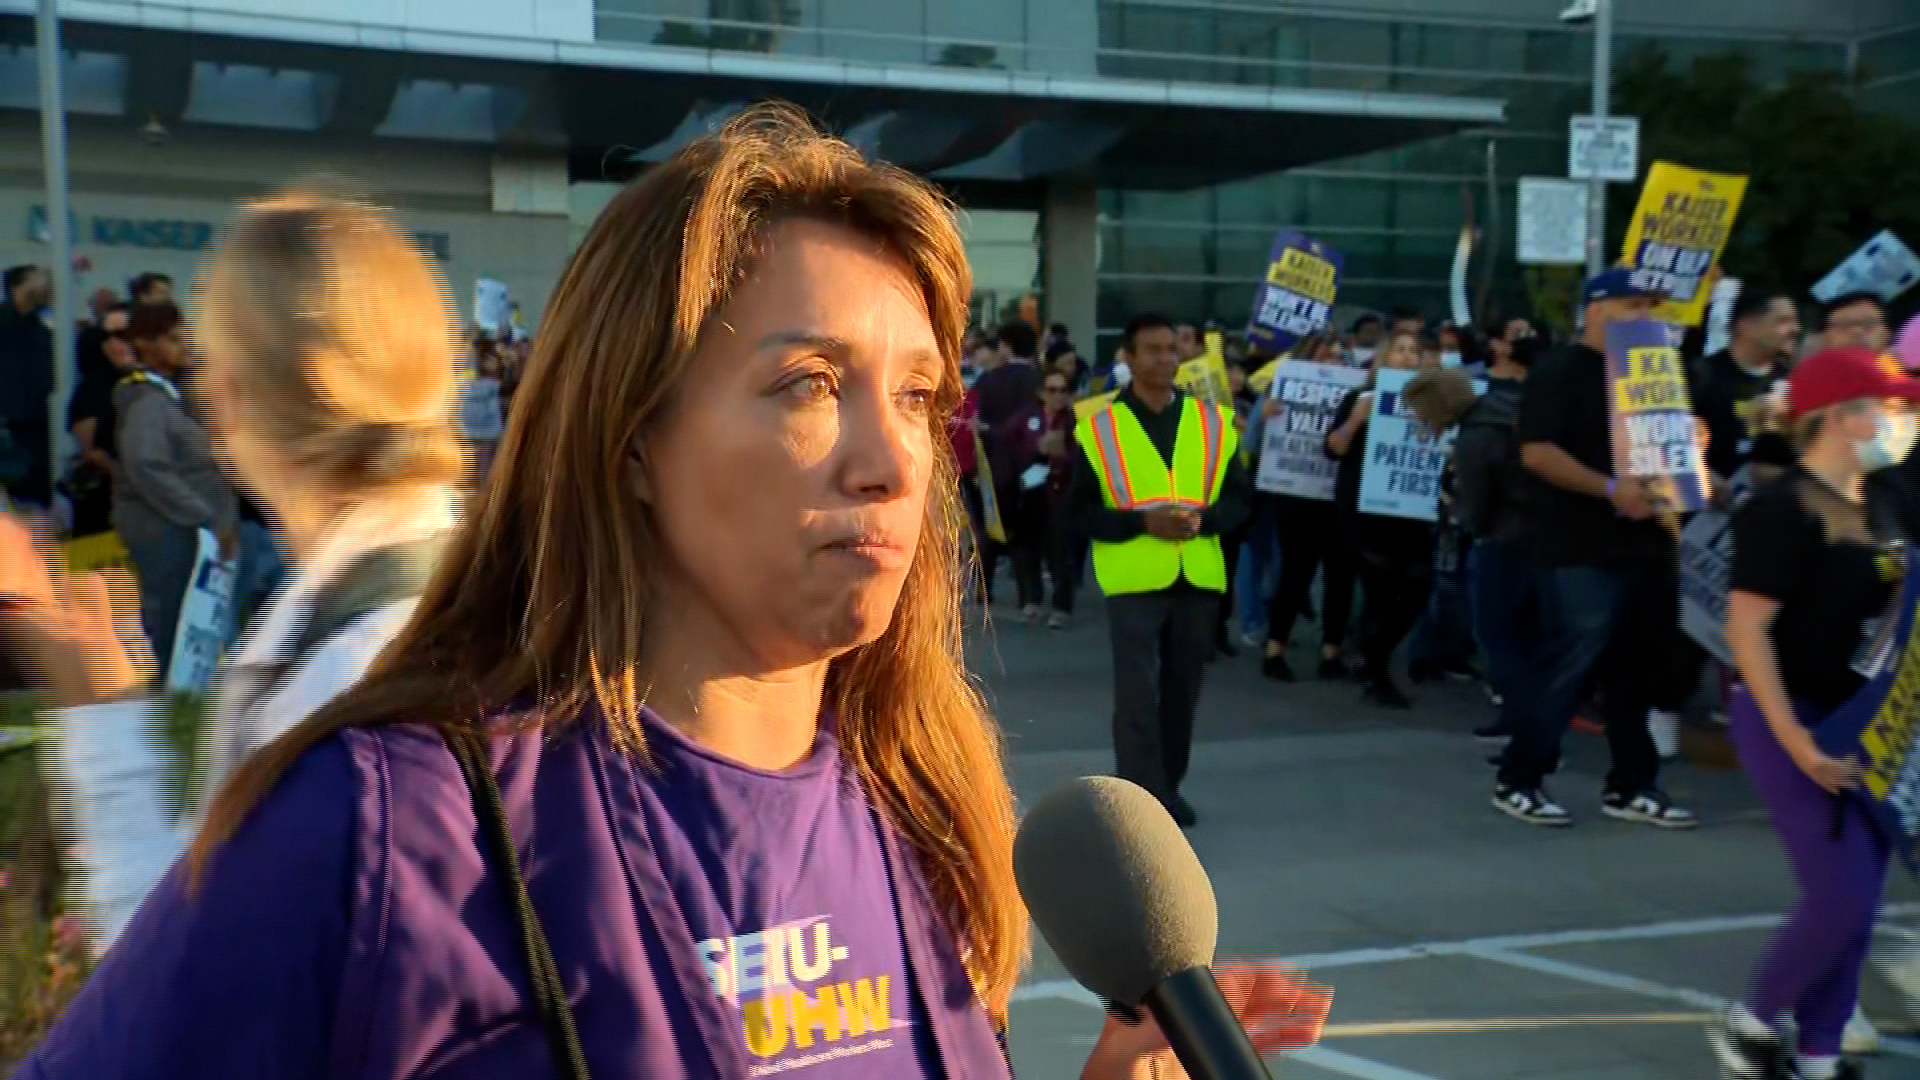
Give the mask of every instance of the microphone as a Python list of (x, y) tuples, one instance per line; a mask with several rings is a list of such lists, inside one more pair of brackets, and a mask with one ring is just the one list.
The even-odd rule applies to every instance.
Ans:
[(1110, 776), (1076, 779), (1036, 803), (1022, 821), (1013, 850), (1018, 887), (1042, 936), (1077, 982), (1116, 1006), (1147, 1009), (1159, 1023), (1176, 1056), (1192, 1080), (1271, 1080), (1265, 1065), (1221, 993), (1210, 969), (1217, 943), (1218, 911), (1210, 880), (1184, 835), (1158, 800), (1137, 785)]

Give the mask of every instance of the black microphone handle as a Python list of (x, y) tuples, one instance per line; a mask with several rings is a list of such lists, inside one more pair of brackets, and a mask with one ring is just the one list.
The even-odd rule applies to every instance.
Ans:
[(1210, 968), (1198, 965), (1170, 976), (1149, 992), (1141, 1004), (1156, 1018), (1176, 1056), (1192, 1080), (1272, 1080), (1267, 1068), (1222, 994)]

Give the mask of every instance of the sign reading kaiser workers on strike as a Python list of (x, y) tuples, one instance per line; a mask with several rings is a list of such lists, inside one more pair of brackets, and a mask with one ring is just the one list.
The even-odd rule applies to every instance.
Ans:
[(1625, 263), (1647, 275), (1668, 299), (1651, 313), (1654, 320), (1686, 328), (1700, 324), (1710, 299), (1712, 271), (1730, 233), (1748, 182), (1747, 177), (1706, 172), (1658, 161), (1651, 168), (1624, 241)]
[(1286, 230), (1276, 235), (1265, 279), (1257, 291), (1247, 334), (1251, 346), (1275, 355), (1283, 352), (1302, 338), (1326, 328), (1330, 318), (1343, 260), (1338, 250), (1296, 231)]

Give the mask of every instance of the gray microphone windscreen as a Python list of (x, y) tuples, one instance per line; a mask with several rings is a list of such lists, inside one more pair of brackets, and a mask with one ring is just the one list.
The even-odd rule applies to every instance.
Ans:
[(1170, 975), (1213, 962), (1217, 939), (1217, 905), (1207, 874), (1177, 825), (1156, 798), (1134, 783), (1110, 777), (1089, 777), (1073, 781), (1038, 801), (1024, 818), (1015, 841), (1014, 862), (1019, 888), (1040, 933), (1076, 981), (1109, 1001), (1135, 1007)]

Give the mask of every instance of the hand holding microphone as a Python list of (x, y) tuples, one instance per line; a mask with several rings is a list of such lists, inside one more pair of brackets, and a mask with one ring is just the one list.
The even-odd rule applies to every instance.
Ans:
[(1266, 964), (1223, 965), (1217, 978), (1212, 968), (1217, 935), (1217, 908), (1209, 880), (1186, 839), (1161, 804), (1143, 789), (1125, 781), (1103, 777), (1077, 780), (1037, 803), (1024, 820), (1015, 843), (1015, 870), (1023, 896), (1042, 935), (1077, 981), (1120, 1009), (1148, 1014), (1134, 1025), (1110, 1019), (1084, 1073), (1086, 1080), (1166, 1078), (1175, 1060), (1193, 1080), (1270, 1080), (1260, 1055), (1299, 1048), (1315, 1041), (1330, 1007), (1330, 990), (1308, 984), (1301, 975)]

